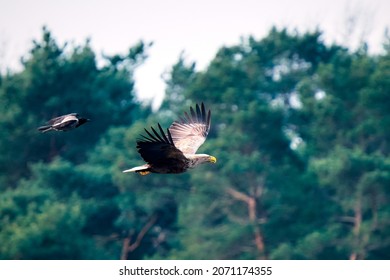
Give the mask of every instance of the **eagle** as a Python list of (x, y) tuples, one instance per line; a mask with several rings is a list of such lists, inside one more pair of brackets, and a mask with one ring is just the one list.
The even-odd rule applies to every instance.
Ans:
[(144, 160), (146, 164), (122, 171), (124, 172), (135, 172), (141, 175), (146, 175), (151, 173), (170, 174), (176, 174), (185, 172), (189, 169), (204, 163), (216, 163), (217, 159), (213, 156), (206, 154), (196, 154), (197, 150), (205, 141), (210, 130), (211, 118), (211, 113), (209, 109), (207, 113), (205, 107), (202, 102), (200, 107), (197, 103), (196, 108), (190, 107), (190, 113), (185, 112), (184, 116), (173, 122), (165, 133), (160, 124), (157, 124), (158, 129), (151, 127), (150, 131), (144, 129), (148, 136), (141, 135), (142, 138), (136, 140), (138, 152)]
[(39, 131), (43, 132), (52, 131), (50, 130), (61, 131), (68, 131), (72, 129), (76, 128), (91, 120), (81, 117), (80, 117), (78, 113), (71, 113), (69, 114), (63, 115), (52, 119), (47, 122), (47, 125), (42, 126), (38, 128)]

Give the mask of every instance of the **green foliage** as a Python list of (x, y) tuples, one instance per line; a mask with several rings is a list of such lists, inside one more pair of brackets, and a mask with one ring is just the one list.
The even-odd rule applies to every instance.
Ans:
[[(245, 38), (236, 46), (222, 47), (204, 71), (197, 71), (195, 62), (188, 62), (182, 55), (165, 78), (167, 86), (166, 95), (161, 108), (155, 113), (135, 100), (133, 73), (147, 57), (147, 50), (152, 45), (140, 42), (130, 48), (127, 54), (104, 55), (104, 66), (98, 67), (96, 55), (87, 42), (81, 46), (59, 46), (50, 32), (44, 28), (41, 40), (33, 42), (33, 47), (23, 60), (23, 71), (16, 73), (8, 73), (0, 77), (0, 193), (0, 259), (379, 259), (389, 259), (390, 177), (389, 91), (390, 55), (387, 44), (382, 55), (370, 55), (365, 47), (354, 52), (337, 45), (325, 45), (321, 32), (294, 33), (274, 28), (263, 39)], [(166, 128), (194, 102), (203, 102), (212, 112), (212, 127), (207, 140), (198, 152), (211, 154), (218, 159), (216, 165), (204, 165), (185, 174), (141, 176), (120, 171), (144, 163), (135, 148), (136, 140), (143, 131), (158, 122)], [(93, 121), (71, 132), (39, 134), (35, 129), (51, 117), (70, 112), (77, 112)]]
[[(190, 208), (185, 208), (182, 224), (186, 224), (196, 216), (205, 217), (197, 220), (195, 230), (184, 231), (182, 248), (172, 254), (173, 258), (278, 258), (317, 259), (376, 258), (378, 247), (375, 240), (388, 240), (384, 234), (388, 229), (385, 221), (377, 219), (387, 210), (388, 193), (382, 192), (388, 184), (386, 180), (387, 135), (386, 128), (388, 110), (380, 108), (388, 104), (377, 97), (385, 98), (389, 87), (381, 84), (382, 91), (374, 90), (375, 85), (384, 82), (387, 55), (372, 57), (364, 50), (353, 53), (339, 46), (326, 46), (321, 40), (321, 32), (291, 35), (285, 30), (272, 29), (266, 38), (259, 41), (250, 38), (237, 46), (221, 48), (205, 72), (195, 72), (191, 64), (187, 65), (181, 60), (172, 69), (172, 75), (167, 92), (167, 104), (174, 103), (173, 110), (186, 107), (189, 99), (192, 103), (206, 100), (213, 108), (213, 130), (204, 148), (216, 155), (219, 161), (214, 172), (206, 172), (201, 175), (191, 174), (192, 178), (200, 178), (196, 185), (209, 187), (199, 187), (197, 193), (189, 198)], [(239, 237), (240, 243), (231, 243), (230, 235)], [(260, 235), (263, 240), (264, 249), (255, 241)], [(190, 244), (207, 244), (198, 250)], [(183, 83), (182, 76), (188, 77), (192, 84)], [(180, 94), (184, 96), (181, 107), (177, 105)], [(213, 205), (209, 208), (195, 207), (197, 205)], [(251, 213), (250, 205), (255, 205), (255, 214)], [(387, 242), (382, 248), (382, 256), (388, 246)], [(298, 106), (292, 101), (298, 97)]]
[(0, 250), (0, 259), (78, 259), (93, 258), (93, 256), (98, 250), (93, 249), (91, 241), (82, 231), (86, 219), (85, 208), (78, 197), (74, 196), (67, 200), (58, 199), (53, 191), (38, 186), (38, 184), (28, 184), (24, 181), (17, 189), (4, 192), (1, 198), (1, 222), (0, 239), (3, 245)]
[[(41, 160), (50, 161), (59, 155), (74, 162), (81, 163), (86, 159), (86, 151), (97, 142), (100, 137), (110, 126), (130, 124), (142, 111), (134, 99), (134, 83), (131, 79), (134, 70), (141, 60), (136, 54), (145, 51), (142, 42), (136, 48), (130, 50), (128, 56), (123, 57), (121, 61), (98, 68), (95, 55), (87, 42), (84, 46), (76, 47), (71, 50), (57, 45), (50, 32), (44, 28), (42, 42), (35, 42), (30, 54), (24, 60), (24, 68), (22, 72), (9, 75), (3, 78), (0, 88), (0, 96), (1, 110), (4, 114), (0, 124), (0, 128), (2, 132), (0, 153), (5, 156), (0, 157), (0, 167), (7, 174), (7, 178), (2, 178), (6, 184), (14, 184), (17, 179), (28, 171), (27, 162), (33, 162)], [(72, 112), (76, 112), (92, 120), (87, 135), (77, 129), (73, 133), (37, 135), (36, 128), (52, 117)], [(13, 165), (8, 164), (9, 158), (13, 158)]]
[[(114, 60), (108, 57), (104, 66), (98, 68), (95, 54), (87, 42), (82, 46), (77, 46), (70, 49), (67, 45), (59, 46), (49, 31), (44, 27), (41, 40), (34, 43), (30, 53), (23, 60), (23, 70), (18, 73), (9, 73), (1, 79), (0, 89), (1, 111), (3, 117), (0, 122), (0, 164), (2, 172), (0, 178), (3, 203), (2, 208), (1, 239), (8, 245), (2, 247), (1, 258), (22, 259), (60, 259), (117, 258), (120, 253), (119, 229), (115, 225), (117, 219), (120, 215), (120, 210), (117, 200), (120, 191), (114, 183), (111, 161), (98, 159), (93, 155), (100, 152), (97, 144), (111, 128), (128, 125), (150, 112), (149, 108), (144, 109), (135, 101), (133, 73), (138, 65), (145, 59), (148, 46), (141, 42), (130, 49), (128, 54)], [(86, 126), (68, 133), (51, 133), (41, 134), (35, 129), (52, 117), (71, 112), (77, 112), (93, 121)], [(113, 148), (106, 147), (103, 155), (112, 154)]]

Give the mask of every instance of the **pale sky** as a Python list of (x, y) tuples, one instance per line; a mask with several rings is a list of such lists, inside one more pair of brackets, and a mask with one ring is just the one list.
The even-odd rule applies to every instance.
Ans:
[[(196, 61), (198, 69), (204, 69), (221, 46), (237, 44), (241, 37), (251, 35), (258, 39), (266, 35), (272, 25), (303, 31), (312, 30), (318, 27), (325, 32), (324, 37), (327, 42), (335, 42), (355, 47), (362, 38), (369, 43), (370, 49), (374, 53), (380, 52), (386, 26), (390, 28), (390, 0), (384, 0), (249, 0), (120, 0), (32, 0), (0, 0), (0, 70), (10, 69), (20, 69), (19, 60), (32, 46), (31, 39), (40, 39), (42, 26), (46, 25), (59, 43), (70, 42), (77, 44), (83, 44), (87, 38), (91, 38), (91, 45), (98, 54), (126, 53), (129, 48), (141, 39), (147, 42), (154, 41), (146, 63), (140, 67), (135, 76), (137, 93), (140, 99), (154, 98), (154, 105), (159, 104), (163, 96), (165, 85), (161, 77), (177, 60), (183, 50), (188, 61)], [(354, 25), (348, 24), (348, 19), (355, 19)]]

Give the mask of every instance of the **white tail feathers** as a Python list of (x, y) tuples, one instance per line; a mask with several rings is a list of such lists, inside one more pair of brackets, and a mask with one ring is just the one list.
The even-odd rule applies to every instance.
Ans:
[(123, 171), (123, 173), (132, 172), (140, 172), (145, 171), (150, 167), (147, 165), (143, 165), (141, 166), (134, 167), (130, 169), (128, 169)]

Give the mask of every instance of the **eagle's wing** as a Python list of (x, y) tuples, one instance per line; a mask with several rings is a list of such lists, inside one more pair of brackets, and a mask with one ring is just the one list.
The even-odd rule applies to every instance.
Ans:
[(185, 161), (186, 159), (182, 152), (176, 148), (173, 141), (169, 130), (167, 130), (168, 134), (166, 136), (163, 130), (158, 123), (158, 127), (160, 131), (160, 135), (153, 127), (151, 127), (152, 133), (145, 129), (148, 137), (141, 135), (144, 138), (137, 140), (137, 148), (142, 158), (148, 163), (152, 165), (168, 166), (176, 164), (176, 163)]
[(175, 146), (181, 151), (185, 154), (195, 154), (198, 149), (205, 141), (210, 129), (210, 124), (211, 114), (210, 110), (206, 113), (205, 107), (203, 103), (202, 103), (200, 108), (197, 103), (195, 111), (191, 106), (190, 109), (190, 115), (185, 112), (185, 116), (178, 121), (173, 122), (169, 129), (173, 141)]

